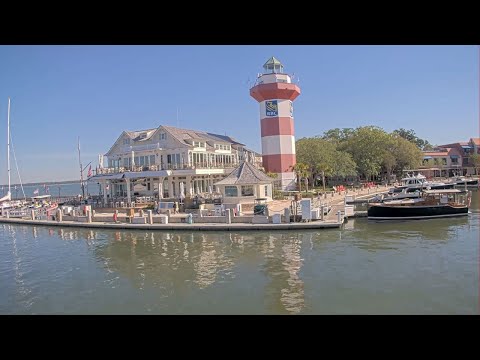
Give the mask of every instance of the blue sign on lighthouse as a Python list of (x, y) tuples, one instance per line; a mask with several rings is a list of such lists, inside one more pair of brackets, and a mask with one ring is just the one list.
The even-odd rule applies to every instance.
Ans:
[(277, 100), (269, 100), (271, 101), (266, 101), (266, 116), (278, 116), (278, 107)]

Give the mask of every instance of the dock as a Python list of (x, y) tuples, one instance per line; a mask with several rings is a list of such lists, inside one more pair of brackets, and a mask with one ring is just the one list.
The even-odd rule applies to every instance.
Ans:
[[(112, 229), (125, 229), (165, 231), (241, 231), (304, 230), (337, 229), (341, 228), (347, 218), (366, 217), (368, 211), (353, 211), (353, 206), (346, 201), (351, 197), (359, 202), (374, 196), (379, 193), (384, 192), (384, 187), (364, 191), (333, 194), (327, 198), (330, 211), (321, 219), (292, 222), (274, 222), (272, 216), (245, 215), (237, 216), (230, 215), (220, 216), (194, 217), (191, 224), (186, 221), (187, 214), (180, 214), (169, 216), (168, 222), (161, 221), (166, 215), (155, 215), (148, 211), (146, 217), (141, 209), (138, 215), (135, 210), (130, 217), (125, 214), (119, 214), (117, 221), (115, 223), (112, 213), (101, 213), (94, 211), (90, 211), (86, 214), (74, 216), (61, 215), (57, 210), (55, 217), (39, 219), (27, 216), (19, 217), (0, 217), (0, 223), (42, 226)], [(272, 207), (272, 214), (279, 214), (288, 203), (281, 202)]]
[(62, 221), (62, 222), (46, 220), (33, 220), (14, 218), (0, 218), (0, 223), (4, 223), (28, 225), (49, 226), (111, 229), (159, 230), (170, 231), (247, 231), (262, 230), (266, 231), (275, 230), (294, 230), (317, 229), (340, 228), (343, 223), (328, 221), (316, 221), (306, 222), (284, 223), (276, 224), (270, 223), (266, 224), (234, 223), (230, 224), (222, 223), (195, 223), (191, 224), (185, 223), (153, 224), (141, 224), (96, 222), (88, 223), (72, 221)]

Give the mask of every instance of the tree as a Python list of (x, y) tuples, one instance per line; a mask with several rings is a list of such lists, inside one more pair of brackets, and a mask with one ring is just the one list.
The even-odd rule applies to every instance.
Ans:
[(470, 159), (474, 167), (475, 171), (475, 175), (477, 175), (477, 171), (480, 167), (480, 154), (476, 153), (474, 153), (470, 155)]
[(395, 169), (397, 172), (401, 172), (406, 169), (416, 169), (422, 164), (423, 156), (422, 152), (416, 145), (409, 141), (400, 137), (394, 137), (394, 145), (392, 151), (395, 155), (397, 163)]
[[(297, 181), (299, 186), (299, 190), (301, 193), (301, 180), (304, 179), (308, 179), (308, 177), (310, 173), (310, 169), (309, 165), (301, 162), (297, 162), (296, 164), (292, 166), (292, 170), (296, 173)], [(308, 191), (308, 184), (306, 187), (306, 191)]]
[(394, 129), (393, 134), (397, 135), (415, 144), (419, 149), (424, 150), (432, 150), (433, 146), (426, 140), (420, 138), (416, 136), (415, 131), (411, 129), (410, 130), (406, 130), (402, 128), (399, 129), (395, 130)]
[(344, 128), (342, 129), (338, 128), (334, 128), (336, 129), (331, 129), (323, 133), (323, 134), (322, 138), (326, 140), (332, 140), (338, 142), (342, 142), (348, 140), (354, 133), (354, 129), (350, 128)]
[(297, 161), (305, 164), (309, 166), (310, 183), (314, 184), (314, 180), (320, 175), (322, 176), (323, 187), (325, 192), (325, 176), (341, 176), (356, 175), (356, 165), (349, 154), (337, 150), (337, 145), (336, 141), (326, 140), (325, 138), (303, 138), (297, 141), (296, 146)]
[(348, 152), (352, 157), (357, 166), (358, 172), (368, 179), (379, 174), (381, 170), (385, 152), (389, 144), (389, 135), (382, 129), (375, 126), (367, 126), (357, 128), (352, 136), (341, 145), (341, 148)]

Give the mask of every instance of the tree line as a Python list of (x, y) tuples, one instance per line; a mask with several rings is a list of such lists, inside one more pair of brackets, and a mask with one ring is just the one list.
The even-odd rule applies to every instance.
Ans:
[(314, 184), (316, 178), (321, 178), (325, 189), (325, 177), (336, 177), (359, 176), (364, 179), (369, 180), (381, 175), (389, 179), (392, 174), (399, 174), (406, 169), (416, 169), (422, 164), (423, 156), (422, 150), (429, 150), (434, 148), (428, 141), (418, 138), (413, 130), (399, 129), (389, 133), (377, 126), (365, 126), (356, 128), (331, 129), (318, 136), (307, 138), (302, 138), (296, 141), (296, 150), (297, 162), (293, 169), (297, 174), (297, 179), (309, 179), (308, 184)]

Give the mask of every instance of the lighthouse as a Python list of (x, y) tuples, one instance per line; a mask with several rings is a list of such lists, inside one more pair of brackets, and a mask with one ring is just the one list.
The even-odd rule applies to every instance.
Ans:
[(296, 163), (293, 108), (293, 102), (300, 93), (300, 88), (291, 82), (291, 78), (288, 74), (284, 73), (283, 65), (278, 59), (272, 57), (263, 65), (264, 73), (258, 76), (255, 86), (250, 89), (250, 94), (260, 105), (261, 138), (262, 142), (262, 156), (263, 166), (266, 171), (278, 174), (276, 179), (281, 180), (281, 185), (283, 190), (291, 190), (295, 189), (295, 176), (292, 168)]

